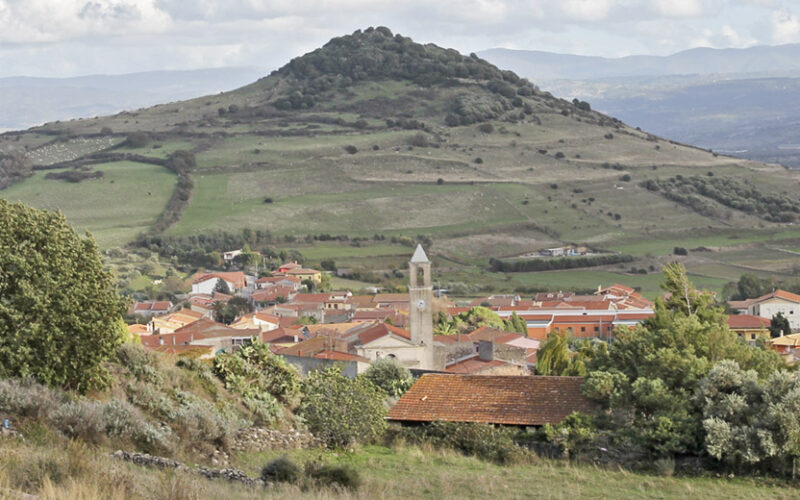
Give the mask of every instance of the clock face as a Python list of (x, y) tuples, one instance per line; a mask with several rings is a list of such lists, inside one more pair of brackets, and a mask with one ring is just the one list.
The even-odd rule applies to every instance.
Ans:
[(417, 307), (421, 310), (424, 309), (425, 305), (426, 304), (424, 299), (419, 299), (417, 303)]

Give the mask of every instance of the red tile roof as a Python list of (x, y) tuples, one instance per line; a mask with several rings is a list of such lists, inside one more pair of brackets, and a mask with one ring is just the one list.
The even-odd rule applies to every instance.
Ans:
[(163, 311), (168, 311), (172, 306), (171, 302), (167, 301), (149, 301), (147, 302), (136, 302), (134, 306), (134, 311), (152, 311), (156, 312)]
[(238, 271), (236, 272), (225, 272), (199, 273), (194, 276), (193, 283), (198, 283), (206, 281), (213, 278), (220, 279), (233, 283), (235, 288), (242, 288), (246, 286), (244, 272)]
[(381, 322), (379, 322), (363, 331), (358, 334), (359, 341), (363, 346), (387, 335), (393, 334), (408, 340), (410, 340), (410, 333), (406, 330)]
[(777, 290), (773, 292), (757, 298), (751, 300), (751, 303), (758, 302), (772, 298), (776, 298), (775, 297), (794, 302), (800, 303), (800, 295), (789, 292), (782, 290)]
[(476, 374), (486, 369), (503, 366), (508, 364), (510, 364), (500, 360), (485, 361), (480, 359), (477, 354), (474, 356), (449, 365), (445, 368), (445, 372), (457, 374)]
[(474, 344), (482, 340), (502, 344), (523, 337), (523, 336), (516, 333), (503, 331), (486, 326), (476, 329), (467, 336)]
[(730, 329), (755, 329), (768, 328), (770, 324), (770, 319), (752, 315), (746, 315), (730, 315), (726, 321)]
[(354, 361), (366, 363), (370, 363), (369, 359), (359, 355), (338, 351), (329, 350), (325, 350), (318, 353), (313, 356), (314, 358), (335, 360), (340, 361)]
[(445, 374), (425, 374), (411, 387), (389, 411), (388, 419), (398, 421), (423, 422), (439, 421), (478, 422), (497, 424), (535, 426), (546, 424), (556, 424), (575, 411), (588, 413), (594, 411), (595, 405), (581, 393), (580, 387), (585, 378), (580, 377), (508, 376), (492, 376)]

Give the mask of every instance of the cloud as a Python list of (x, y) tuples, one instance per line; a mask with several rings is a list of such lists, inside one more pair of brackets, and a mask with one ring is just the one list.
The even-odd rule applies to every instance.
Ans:
[(330, 38), (370, 26), (384, 25), (418, 41), (435, 43), (467, 52), (499, 46), (610, 56), (638, 52), (665, 53), (686, 49), (697, 43), (719, 47), (797, 41), (800, 28), (796, 14), (785, 6), (790, 0), (437, 0), (192, 0), (0, 0), (0, 77), (19, 73), (22, 67), (29, 74), (70, 74), (135, 71), (148, 69), (232, 65), (279, 66), (287, 60), (322, 45)]
[(784, 8), (773, 12), (771, 19), (771, 34), (773, 42), (779, 44), (791, 43), (800, 41), (800, 20), (797, 15)]

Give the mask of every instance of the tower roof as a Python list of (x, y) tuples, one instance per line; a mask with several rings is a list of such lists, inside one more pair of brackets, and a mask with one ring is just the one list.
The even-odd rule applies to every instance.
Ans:
[(430, 262), (421, 244), (418, 244), (412, 257), (410, 261), (412, 263), (428, 263)]

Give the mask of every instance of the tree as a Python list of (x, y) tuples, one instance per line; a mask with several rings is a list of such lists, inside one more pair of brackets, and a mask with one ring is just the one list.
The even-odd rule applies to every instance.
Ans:
[(736, 361), (725, 360), (716, 364), (700, 384), (698, 398), (702, 404), (706, 451), (712, 456), (735, 466), (747, 466), (771, 460), (781, 462), (786, 466), (790, 459), (797, 459), (800, 455), (800, 380), (795, 372), (776, 371), (762, 382), (754, 370), (742, 370)]
[(220, 301), (214, 305), (215, 319), (217, 321), (226, 324), (232, 323), (235, 319), (253, 311), (254, 308), (252, 303), (246, 298), (237, 296), (232, 298), (226, 302)]
[(605, 425), (609, 432), (632, 441), (657, 455), (668, 456), (679, 453), (701, 453), (703, 445), (702, 411), (694, 395), (700, 383), (716, 362), (726, 359), (734, 360), (741, 366), (755, 371), (762, 377), (786, 366), (776, 353), (757, 346), (749, 346), (729, 330), (723, 309), (716, 305), (713, 294), (696, 290), (688, 279), (685, 268), (678, 263), (665, 266), (663, 289), (668, 293), (669, 299), (656, 299), (654, 316), (635, 328), (617, 328), (615, 341), (608, 347), (607, 353), (595, 352), (589, 364), (590, 371), (583, 392), (609, 409)]
[(527, 322), (522, 318), (517, 315), (516, 312), (512, 312), (512, 316), (507, 320), (505, 320), (505, 331), (515, 332), (520, 334), (526, 336), (528, 335)]
[(394, 358), (382, 358), (372, 363), (364, 374), (365, 377), (382, 390), (389, 396), (398, 397), (408, 390), (413, 384), (413, 378), (409, 370)]
[(303, 383), (302, 390), (304, 395), (301, 401), (299, 411), (313, 435), (332, 447), (345, 447), (357, 441), (370, 442), (382, 434), (387, 426), (384, 418), (386, 411), (384, 403), (385, 393), (362, 375), (352, 380), (344, 376), (339, 368), (332, 367), (317, 371), (311, 372)]
[(539, 375), (561, 375), (565, 373), (569, 367), (570, 363), (568, 343), (566, 337), (562, 334), (552, 333), (548, 336), (548, 340), (540, 347), (537, 354), (536, 373)]
[(791, 334), (791, 327), (789, 322), (787, 318), (783, 316), (783, 315), (780, 311), (778, 314), (773, 316), (770, 322), (769, 330), (772, 338), (778, 337)]
[(0, 377), (32, 377), (45, 384), (83, 391), (103, 386), (106, 382), (107, 373), (103, 364), (123, 340), (122, 318), (126, 305), (115, 291), (113, 277), (105, 271), (95, 243), (91, 236), (80, 237), (60, 213), (39, 210), (0, 199)]
[(223, 279), (219, 278), (212, 291), (228, 295), (232, 294), (230, 288), (227, 282)]

